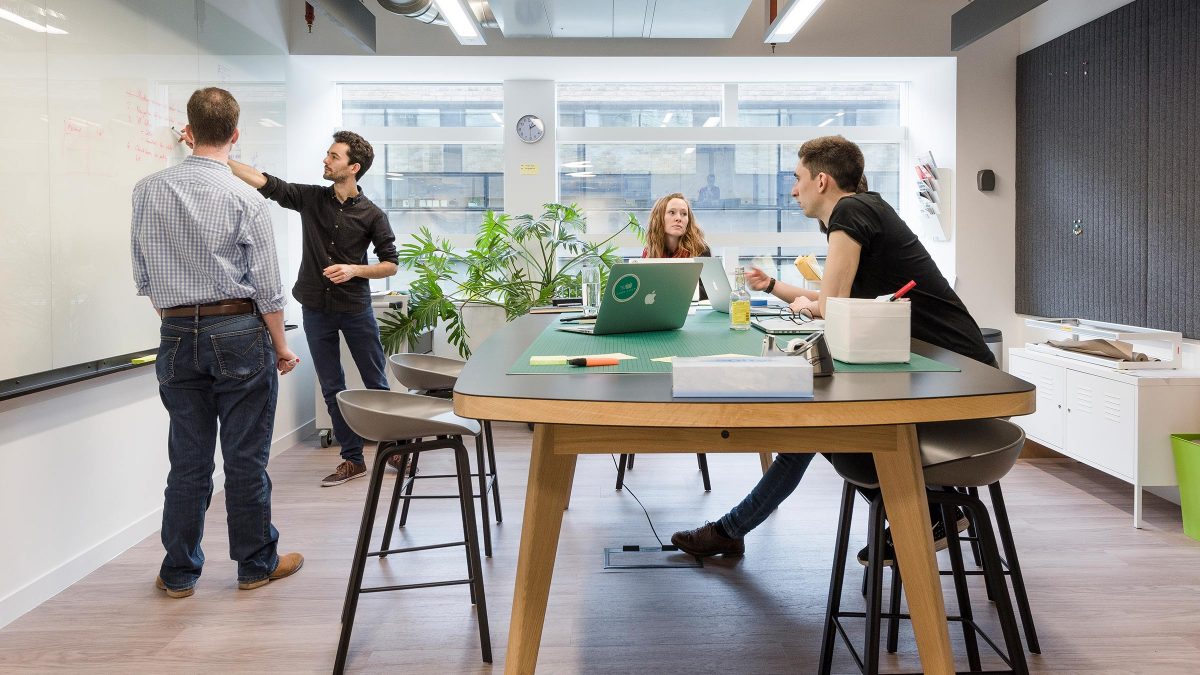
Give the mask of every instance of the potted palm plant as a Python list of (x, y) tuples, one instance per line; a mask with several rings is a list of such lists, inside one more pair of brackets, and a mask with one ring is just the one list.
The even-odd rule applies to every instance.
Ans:
[(506, 321), (527, 314), (533, 307), (548, 305), (557, 297), (579, 297), (580, 291), (579, 271), (586, 264), (596, 264), (603, 271), (619, 260), (613, 240), (628, 229), (644, 242), (645, 231), (632, 212), (623, 226), (599, 243), (581, 238), (586, 229), (585, 217), (577, 206), (549, 203), (538, 219), (528, 214), (516, 217), (487, 211), (472, 249), (457, 252), (447, 240), (437, 238), (425, 227), (399, 248), (399, 265), (418, 274), (410, 284), (407, 312), (391, 311), (379, 318), (382, 343), (388, 353), (394, 353), (440, 324), (445, 327), (448, 342), (465, 358), (470, 355), (468, 326), (463, 311), (475, 305), (502, 309)]

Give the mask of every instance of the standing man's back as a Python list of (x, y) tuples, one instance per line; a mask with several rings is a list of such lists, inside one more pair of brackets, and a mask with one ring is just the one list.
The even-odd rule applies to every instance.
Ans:
[(166, 488), (161, 537), (166, 553), (155, 585), (174, 599), (192, 595), (205, 560), (201, 545), (205, 513), (212, 497), (215, 447), (219, 433), (225, 472), (225, 493), (231, 558), (238, 563), (238, 587), (247, 591), (296, 572), (304, 561), (300, 554), (277, 555), (278, 532), (271, 522), (271, 483), (266, 471), (278, 390), (276, 371), (289, 373), (299, 361), (286, 345), (282, 314), (284, 303), (271, 225), (264, 203), (234, 178), (225, 161), (237, 138), (238, 104), (226, 90), (211, 88), (195, 91), (188, 103), (187, 137), (194, 139), (194, 154), (179, 165), (151, 175), (134, 186), (131, 236), (133, 271), (138, 294), (148, 296), (162, 320), (156, 365), (160, 397), (170, 417), (168, 451), (171, 465)]

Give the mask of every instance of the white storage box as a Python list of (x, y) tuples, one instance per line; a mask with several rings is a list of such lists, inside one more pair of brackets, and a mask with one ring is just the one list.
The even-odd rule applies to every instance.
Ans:
[(890, 302), (866, 299), (844, 298), (826, 298), (825, 329), (827, 342), (834, 359), (848, 363), (908, 363), (910, 358), (911, 303), (904, 301)]
[(672, 388), (674, 397), (734, 397), (809, 398), (813, 397), (813, 368), (806, 358), (786, 356), (758, 357), (721, 357), (675, 358), (672, 362)]

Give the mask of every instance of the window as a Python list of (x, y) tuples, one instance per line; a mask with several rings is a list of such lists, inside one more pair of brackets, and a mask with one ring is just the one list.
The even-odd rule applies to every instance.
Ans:
[(900, 84), (895, 82), (872, 83), (866, 82), (837, 83), (833, 82), (814, 82), (810, 83), (759, 83), (738, 85), (738, 126), (753, 127), (831, 127), (886, 126), (895, 127), (900, 125)]
[(637, 84), (573, 83), (558, 85), (559, 125), (563, 127), (693, 127), (715, 126), (719, 124), (723, 84)]
[(412, 85), (382, 84), (341, 85), (342, 123), (346, 128), (377, 127), (503, 127), (503, 99), (502, 84), (416, 84)]
[[(448, 239), (456, 246), (467, 247), (474, 239), (485, 211), (504, 209), (503, 152), (503, 93), (501, 84), (348, 84), (340, 86), (342, 126), (361, 134), (375, 147), (375, 163), (360, 183), (360, 189), (385, 212), (400, 245), (422, 228), (428, 228), (436, 237)], [(410, 273), (402, 269), (395, 278), (372, 281), (373, 288), (406, 288)]]
[[(806, 218), (791, 196), (799, 146), (804, 140), (826, 133), (843, 133), (863, 148), (868, 185), (899, 211), (904, 129), (900, 126), (902, 85), (897, 83), (817, 83), (741, 84), (728, 88), (737, 95), (736, 127), (777, 128), (754, 134), (722, 124), (721, 103), (727, 88), (725, 84), (558, 84), (560, 125), (558, 151), (560, 201), (579, 204), (588, 216), (588, 234), (598, 239), (618, 230), (631, 212), (646, 226), (655, 200), (669, 193), (680, 192), (690, 201), (697, 222), (715, 254), (727, 257), (727, 266), (754, 264), (789, 282), (802, 283), (790, 261), (804, 253), (823, 257), (828, 246), (816, 220)], [(640, 257), (641, 246), (630, 238), (620, 241), (623, 256)], [(647, 127), (689, 127), (672, 132), (670, 143)], [(626, 133), (590, 127), (628, 127)]]

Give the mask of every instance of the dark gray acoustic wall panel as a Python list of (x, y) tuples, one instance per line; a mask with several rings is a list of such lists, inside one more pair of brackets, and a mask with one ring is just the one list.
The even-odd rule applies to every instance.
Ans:
[(1147, 206), (1147, 118), (1148, 0), (1138, 0), (1018, 57), (1017, 103), (1016, 312), (1042, 316), (1070, 316), (1141, 325), (1146, 324)]
[(1149, 112), (1148, 145), (1149, 149), (1147, 242), (1150, 253), (1147, 274), (1147, 322), (1149, 326), (1181, 331), (1190, 337), (1200, 337), (1200, 169), (1200, 0), (1157, 0), (1151, 11), (1149, 32)]

